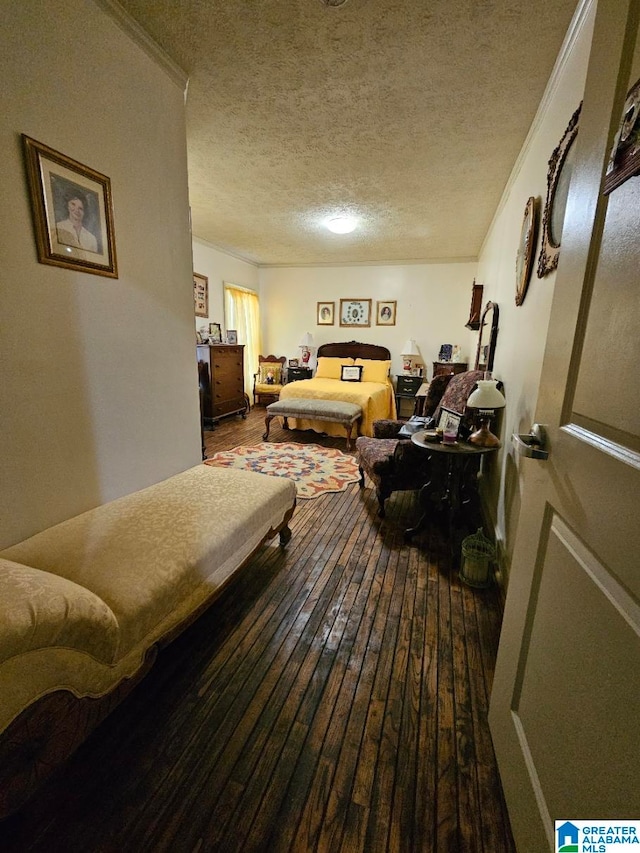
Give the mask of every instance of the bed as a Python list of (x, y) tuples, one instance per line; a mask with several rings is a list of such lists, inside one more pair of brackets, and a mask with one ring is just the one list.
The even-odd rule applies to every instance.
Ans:
[[(352, 341), (325, 344), (320, 346), (317, 353), (318, 365), (315, 376), (311, 379), (295, 381), (284, 385), (280, 394), (280, 400), (293, 399), (339, 400), (359, 404), (363, 410), (359, 428), (359, 435), (373, 436), (373, 420), (396, 417), (395, 397), (390, 375), (391, 357), (388, 348), (380, 346)], [(308, 430), (343, 437), (344, 427), (337, 423), (289, 418), (289, 424), (292, 429)], [(342, 381), (341, 376), (342, 365), (362, 367), (361, 381)]]

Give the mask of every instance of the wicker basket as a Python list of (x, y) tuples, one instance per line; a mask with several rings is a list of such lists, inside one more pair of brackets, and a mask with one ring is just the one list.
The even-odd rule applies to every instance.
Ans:
[(461, 579), (468, 585), (479, 588), (487, 587), (491, 583), (490, 570), (490, 564), (495, 558), (495, 547), (484, 535), (480, 527), (476, 533), (465, 538), (462, 542), (462, 559), (460, 573)]

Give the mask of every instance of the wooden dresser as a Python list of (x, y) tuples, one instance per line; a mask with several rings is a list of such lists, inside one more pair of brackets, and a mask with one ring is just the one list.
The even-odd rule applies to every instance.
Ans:
[(456, 374), (468, 371), (468, 364), (461, 362), (437, 362), (433, 362), (433, 377), (444, 374)]
[(202, 393), (202, 415), (205, 422), (211, 422), (226, 415), (240, 413), (245, 417), (249, 407), (249, 402), (244, 390), (244, 345), (203, 344), (197, 346), (199, 380)]

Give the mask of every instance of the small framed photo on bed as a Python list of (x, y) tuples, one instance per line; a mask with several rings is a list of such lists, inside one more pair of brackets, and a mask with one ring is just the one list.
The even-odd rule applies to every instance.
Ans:
[(376, 301), (376, 325), (388, 326), (392, 326), (396, 324), (396, 301)]
[(334, 325), (335, 319), (335, 302), (317, 302), (317, 325)]
[(361, 365), (341, 365), (341, 380), (349, 382), (360, 382), (362, 378), (363, 366)]

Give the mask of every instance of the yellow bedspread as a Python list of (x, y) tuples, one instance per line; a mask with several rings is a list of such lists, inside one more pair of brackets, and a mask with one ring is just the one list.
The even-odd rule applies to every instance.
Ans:
[[(355, 403), (361, 406), (363, 413), (359, 426), (359, 435), (373, 436), (373, 420), (396, 417), (395, 398), (391, 381), (385, 383), (369, 382), (345, 382), (340, 379), (314, 378), (307, 380), (295, 381), (284, 385), (280, 394), (280, 400), (296, 398), (337, 400)], [(317, 432), (323, 432), (333, 436), (344, 436), (344, 426), (336, 423), (289, 418), (289, 423), (292, 429), (311, 429)]]

